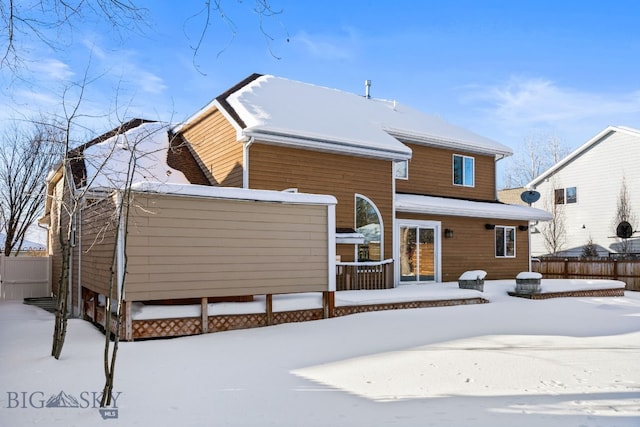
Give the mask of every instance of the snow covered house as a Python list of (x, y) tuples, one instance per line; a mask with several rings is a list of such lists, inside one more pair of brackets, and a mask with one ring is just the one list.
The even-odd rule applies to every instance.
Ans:
[[(626, 198), (632, 217), (629, 221), (634, 231), (638, 230), (640, 218), (640, 141), (640, 130), (621, 126), (609, 126), (529, 183), (528, 187), (541, 193), (541, 199), (533, 205), (548, 211), (556, 211), (563, 230), (559, 237), (560, 245), (556, 254), (565, 257), (580, 257), (590, 240), (600, 256), (624, 253), (640, 253), (640, 236), (636, 233), (626, 240), (616, 237), (616, 226), (621, 222), (617, 212), (623, 186), (626, 186)], [(532, 229), (532, 256), (549, 255), (553, 251), (545, 243), (545, 224), (537, 224)]]
[(425, 284), (456, 280), (466, 270), (481, 268), (488, 272), (488, 279), (511, 278), (529, 267), (528, 221), (546, 221), (550, 216), (546, 212), (526, 206), (500, 204), (496, 195), (496, 162), (513, 153), (508, 147), (396, 102), (372, 98), (273, 76), (254, 74), (220, 95), (173, 130), (191, 149), (214, 185), (331, 195), (337, 199), (336, 227), (347, 234), (337, 233), (337, 289), (390, 288), (405, 284)]
[[(535, 208), (502, 204), (496, 199), (496, 162), (512, 153), (508, 147), (392, 101), (380, 100), (271, 76), (254, 74), (219, 96), (182, 123), (175, 126), (135, 119), (70, 152), (70, 174), (79, 209), (71, 210), (60, 167), (48, 177), (48, 197), (42, 224), (48, 225), (54, 278), (60, 277), (62, 262), (59, 230), (72, 230), (69, 283), (72, 312), (105, 325), (105, 294), (124, 299), (125, 339), (151, 336), (183, 335), (246, 325), (256, 326), (299, 319), (306, 320), (332, 316), (334, 291), (389, 288), (455, 281), (465, 270), (487, 270), (487, 279), (512, 278), (529, 267), (528, 222), (548, 220), (550, 214)], [(266, 296), (266, 313), (241, 318), (208, 316), (209, 303), (224, 301), (252, 301), (255, 295)], [(136, 306), (147, 303), (197, 304), (202, 314), (179, 319), (136, 319)], [(321, 306), (301, 313), (271, 313), (271, 295), (322, 292)], [(121, 206), (128, 207), (128, 214), (115, 220)], [(126, 288), (122, 289), (122, 272), (126, 271)], [(110, 289), (109, 276), (116, 278)]]
[[(135, 119), (69, 152), (69, 166), (73, 195), (63, 181), (63, 164), (49, 174), (46, 208), (40, 223), (48, 226), (49, 250), (52, 257), (53, 292), (58, 294), (58, 279), (63, 271), (70, 271), (64, 285), (69, 291), (70, 313), (90, 319), (105, 326), (106, 296), (124, 300), (124, 339), (148, 336), (184, 335), (206, 331), (210, 322), (206, 307), (209, 302), (248, 299), (255, 295), (313, 292), (327, 293), (335, 288), (335, 200), (332, 196), (211, 186), (202, 172), (188, 148), (178, 145), (167, 124)], [(203, 307), (202, 316), (170, 325), (134, 321), (133, 306), (142, 302), (165, 303), (173, 302), (190, 303), (195, 302)], [(69, 269), (63, 268), (63, 242), (68, 229), (71, 235)], [(327, 311), (322, 308), (311, 315), (322, 318)]]

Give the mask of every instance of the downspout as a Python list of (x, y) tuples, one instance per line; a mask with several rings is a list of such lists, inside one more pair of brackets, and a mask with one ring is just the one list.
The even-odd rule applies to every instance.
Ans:
[(241, 139), (243, 146), (243, 188), (247, 189), (251, 187), (249, 187), (249, 149), (251, 145), (252, 145), (254, 141), (254, 137), (244, 135)]

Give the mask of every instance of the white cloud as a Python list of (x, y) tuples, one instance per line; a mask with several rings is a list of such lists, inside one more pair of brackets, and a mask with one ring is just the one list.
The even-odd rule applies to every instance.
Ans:
[(623, 116), (640, 113), (640, 89), (626, 93), (603, 93), (583, 91), (559, 86), (552, 81), (539, 78), (530, 79), (513, 77), (508, 82), (494, 86), (478, 86), (471, 88), (470, 92), (465, 98), (466, 104), (475, 104), (487, 113), (494, 116), (496, 120), (508, 122), (512, 126), (534, 127), (542, 125), (553, 125), (565, 121), (578, 121), (609, 117)]
[(350, 29), (346, 29), (344, 34), (335, 35), (317, 34), (310, 34), (304, 31), (301, 31), (292, 37), (292, 42), (297, 45), (300, 45), (306, 53), (315, 58), (326, 60), (347, 60), (352, 58), (355, 54), (359, 43), (356, 33)]
[(33, 62), (30, 68), (44, 80), (53, 80), (66, 81), (73, 77), (75, 73), (71, 69), (69, 65), (53, 58), (43, 58)]

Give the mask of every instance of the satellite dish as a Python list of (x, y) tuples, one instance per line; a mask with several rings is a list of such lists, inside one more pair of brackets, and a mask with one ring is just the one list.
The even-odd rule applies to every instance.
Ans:
[(618, 224), (618, 225), (616, 229), (616, 233), (617, 237), (625, 239), (632, 237), (633, 233), (633, 228), (629, 222), (623, 221)]
[(534, 203), (540, 199), (540, 193), (536, 191), (532, 190), (528, 190), (521, 193), (521, 200), (525, 202), (526, 203), (530, 204)]

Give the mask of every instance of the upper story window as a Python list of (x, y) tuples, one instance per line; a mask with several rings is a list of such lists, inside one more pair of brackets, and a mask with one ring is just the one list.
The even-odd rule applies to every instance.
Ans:
[(516, 255), (515, 227), (511, 226), (495, 226), (495, 257), (515, 257)]
[(577, 187), (569, 187), (567, 188), (562, 188), (554, 190), (554, 200), (555, 204), (566, 204), (577, 203)]
[(400, 179), (408, 179), (408, 160), (404, 160), (402, 161), (398, 161), (394, 162), (394, 170), (395, 178)]
[(474, 174), (475, 176), (475, 159), (472, 157), (460, 155), (453, 155), (453, 181), (454, 185), (466, 186), (469, 187), (474, 187), (475, 183)]

